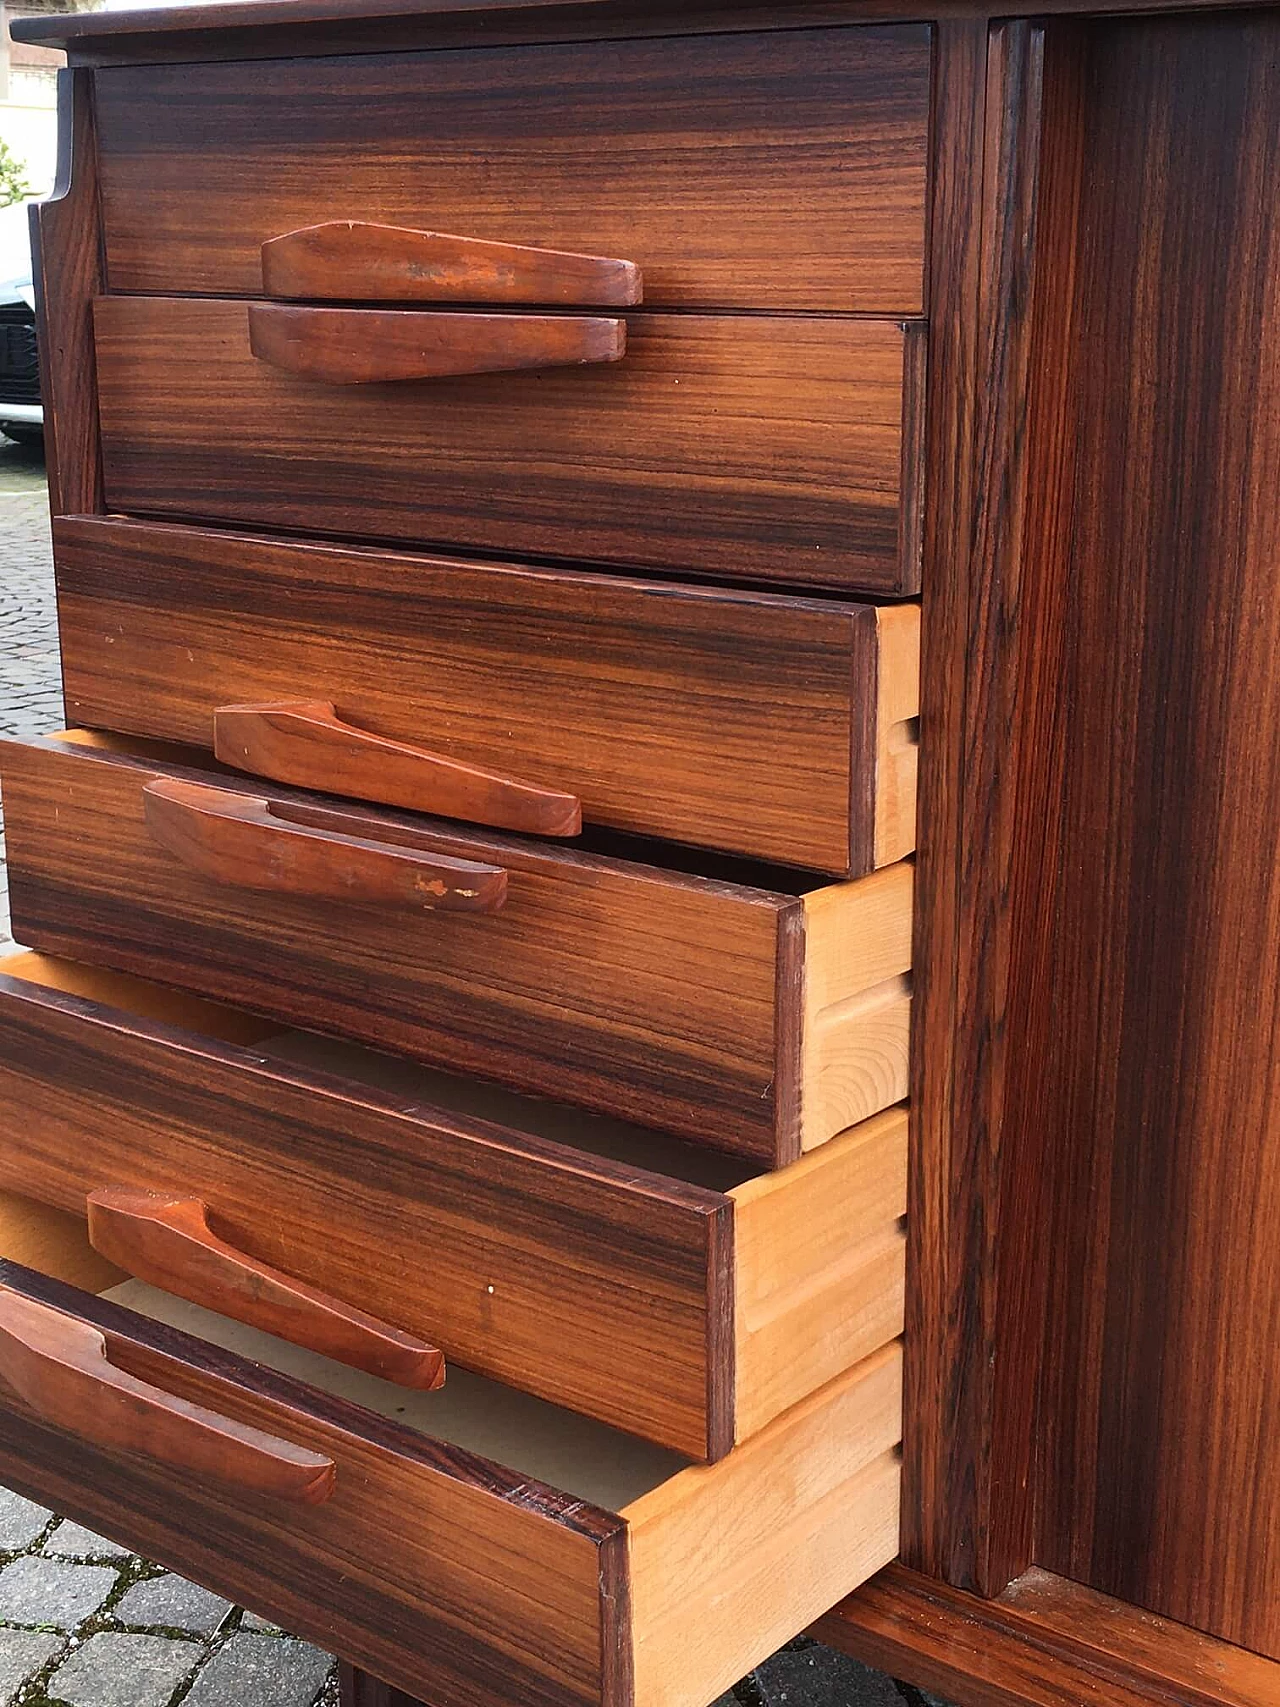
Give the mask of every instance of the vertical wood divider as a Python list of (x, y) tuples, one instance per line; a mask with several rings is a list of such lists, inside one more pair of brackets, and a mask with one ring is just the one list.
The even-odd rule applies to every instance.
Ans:
[(105, 289), (92, 72), (84, 68), (59, 71), (57, 92), (59, 151), (55, 184), (49, 198), (30, 207), (41, 391), (44, 407), (50, 509), (52, 514), (103, 514), (104, 504), (92, 314), (93, 300)]
[(1069, 139), (1075, 108), (1055, 94), (1046, 107), (1046, 64), (1070, 81), (1071, 51), (1059, 56), (1057, 26), (959, 19), (938, 24), (929, 306), (931, 349), (923, 616), (921, 799), (916, 915), (908, 1304), (903, 1563), (961, 1587), (995, 1595), (1032, 1562), (1035, 1511), (1035, 1413), (1042, 1345), (1047, 1188), (1034, 1125), (1009, 1117), (1005, 1038), (1017, 934), (1015, 869), (1025, 857), (1023, 782), (1035, 753), (1020, 720), (1034, 642), (1027, 602), (1036, 578), (1024, 563), (1028, 509), (1049, 472), (1054, 447), (1031, 433), (1033, 375), (1046, 347), (1052, 355), (1060, 289), (1054, 275), (1055, 219), (1038, 220), (1048, 187), (1041, 163), (1062, 144), (1042, 131), (1047, 111)]

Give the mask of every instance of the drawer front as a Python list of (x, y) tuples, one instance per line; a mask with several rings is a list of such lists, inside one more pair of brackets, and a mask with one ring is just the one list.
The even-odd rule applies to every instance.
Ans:
[[(621, 1518), (565, 1498), (509, 1472), (110, 1304), (0, 1261), (0, 1480), (108, 1531), (121, 1542), (270, 1617), (432, 1702), (494, 1707), (515, 1697), (545, 1707), (625, 1701), (603, 1662), (625, 1650), (626, 1535)], [(23, 1402), (3, 1378), (6, 1291), (50, 1305), (104, 1332), (109, 1361), (159, 1390), (332, 1461), (336, 1471), (332, 1497), (314, 1506), (236, 1487), (234, 1465), (222, 1479), (100, 1444)]]
[[(633, 1703), (701, 1707), (889, 1560), (898, 1548), (901, 1348), (888, 1346), (716, 1466), (681, 1469), (679, 1460), (477, 1379), (400, 1406), (367, 1377), (332, 1380), (332, 1365), (141, 1287), (119, 1288), (131, 1308), (83, 1293), (8, 1261), (0, 1263), (0, 1478), (314, 1640), (424, 1701), (446, 1707), (503, 1707), (514, 1698), (543, 1707), (633, 1707)], [(200, 1475), (187, 1468), (193, 1418), (171, 1418), (145, 1441), (91, 1406), (67, 1404), (65, 1380), (34, 1386), (12, 1339), (33, 1324), (47, 1336), (36, 1354), (47, 1365), (70, 1340), (83, 1354), (71, 1396), (122, 1371), (157, 1401), (201, 1406), (227, 1432), (257, 1430), (256, 1448), (277, 1458), (310, 1455), (324, 1470), (308, 1500), (248, 1487), (241, 1439)], [(562, 1468), (572, 1487), (553, 1486), (531, 1471), (530, 1459)], [(517, 1458), (495, 1457), (509, 1443)]]
[[(432, 1073), (421, 1072), (398, 1092), (335, 1077), (276, 1053), (261, 1021), (255, 1048), (217, 1037), (230, 1013), (207, 1004), (186, 1023), (173, 991), (29, 954), (0, 960), (0, 1186), (84, 1218), (90, 1193), (123, 1189), (200, 1200), (218, 1237), (245, 1256), (437, 1345), (448, 1359), (698, 1457), (717, 1456), (733, 1441), (733, 1202), (723, 1194), (520, 1131), (431, 1107)], [(523, 1113), (517, 1098), (491, 1093), (488, 1116)], [(208, 1303), (204, 1278), (193, 1268), (185, 1295)], [(896, 1146), (883, 1188), (896, 1191)], [(560, 1110), (560, 1125), (572, 1133), (572, 1115)]]
[[(298, 376), (250, 352), (250, 303), (197, 298), (107, 296), (94, 305), (106, 502), (114, 510), (204, 518), (360, 539), (444, 543), (505, 552), (889, 594), (915, 593), (919, 579), (923, 332), (918, 322), (761, 316), (629, 314), (625, 358), (602, 365), (402, 382), (337, 384)], [(370, 311), (361, 347), (384, 340), (386, 317)]]
[[(192, 845), (179, 856), (157, 837), (151, 784), (162, 781), (217, 781), (219, 805), (269, 799), (273, 816), (309, 798), (56, 741), (10, 746), (2, 761), (14, 933), (29, 945), (159, 978), (296, 1023), (345, 1034), (366, 1042), (769, 1157), (796, 1146), (795, 1066), (774, 1076), (778, 1031), (799, 1022), (783, 1010), (789, 967), (800, 945), (800, 908), (794, 899), (504, 839), (434, 833), (428, 821), (354, 808), (321, 814), (328, 830), (299, 842), (285, 841), (287, 826), (272, 826), (245, 860), (220, 862)], [(495, 912), (456, 911), (380, 898), (380, 855), (394, 836), (424, 854), (483, 860), (480, 870), (506, 872), (506, 899)], [(350, 883), (351, 903), (309, 893), (311, 873), (287, 873), (273, 889), (279, 859), (295, 846), (327, 867), (346, 856), (352, 835), (376, 859)]]
[[(914, 845), (915, 749), (907, 722), (918, 712), (918, 610), (915, 606), (868, 607), (330, 547), (117, 520), (73, 519), (54, 524), (64, 685), (69, 716), (78, 723), (209, 747), (219, 706), (328, 701), (345, 722), (394, 740), (577, 795), (588, 823), (853, 876), (901, 857)], [(399, 806), (375, 754), (345, 787), (326, 780), (320, 787)], [(305, 786), (306, 775), (246, 763), (243, 768)]]
[(905, 1096), (911, 913), (910, 867), (892, 867), (857, 882), (788, 894), (444, 827), (426, 818), (332, 805), (286, 790), (264, 788), (70, 737), (4, 745), (2, 757), (14, 935), (30, 946), (150, 976), (281, 1019), (628, 1118), (776, 1166)]
[[(124, 976), (19, 951), (0, 960), (0, 1187), (83, 1219), (91, 1196), (109, 1192), (197, 1206), (214, 1235), (248, 1267), (265, 1267), (423, 1340), (463, 1366), (697, 1458), (715, 1458), (902, 1331), (906, 1121), (899, 1109), (864, 1123), (795, 1167), (762, 1176), (647, 1133), (298, 1033), (273, 1034), (270, 1024)], [(230, 1292), (198, 1252), (170, 1250), (163, 1281), (171, 1292), (271, 1330), (253, 1283)], [(158, 1248), (105, 1243), (91, 1217), (96, 1242), (134, 1275), (155, 1281)], [(331, 1349), (313, 1313), (289, 1317), (288, 1337), (366, 1369), (358, 1354)]]
[(642, 270), (647, 301), (664, 305), (918, 313), (922, 299), (930, 43), (928, 27), (916, 25), (762, 33), (99, 71), (95, 79), (107, 267), (113, 290), (253, 295), (262, 291), (262, 242), (321, 221), (356, 220), (633, 260)]

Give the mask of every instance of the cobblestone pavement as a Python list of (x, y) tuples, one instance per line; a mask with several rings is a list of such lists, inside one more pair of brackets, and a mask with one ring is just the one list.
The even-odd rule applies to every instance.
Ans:
[[(57, 726), (62, 714), (60, 672), (57, 648), (55, 601), (49, 559), (49, 523), (42, 464), (37, 453), (11, 446), (0, 437), (0, 578), (0, 735), (24, 734)], [(3, 822), (0, 816), (0, 941), (7, 935), (7, 883), (3, 862)]]
[(330, 1657), (186, 1580), (129, 1554), (127, 1550), (10, 1492), (0, 1489), (0, 1707), (177, 1707), (337, 1707), (337, 1689)]
[[(0, 1707), (337, 1707), (336, 1679), (329, 1656), (266, 1625), (255, 1616), (4, 1489), (0, 1489)], [(40, 459), (0, 439), (0, 735), (26, 735), (60, 726), (62, 711), (46, 495)], [(716, 1707), (932, 1707), (947, 1707), (802, 1638), (756, 1670)], [(0, 819), (0, 942), (9, 934)]]

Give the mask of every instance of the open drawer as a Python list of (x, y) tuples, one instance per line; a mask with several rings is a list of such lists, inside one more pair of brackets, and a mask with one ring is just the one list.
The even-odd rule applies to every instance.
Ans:
[(563, 835), (566, 795), (589, 824), (842, 875), (859, 875), (908, 855), (915, 841), (920, 608), (817, 599), (261, 537), (105, 516), (55, 519), (54, 552), (67, 715), (79, 724), (214, 749), (233, 768), (277, 781), (510, 830)]
[[(776, 1167), (907, 1095), (912, 868), (904, 863), (845, 884), (708, 857), (701, 874), (632, 858), (464, 829), (420, 816), (354, 806), (188, 765), (191, 756), (114, 738), (70, 734), (0, 747), (14, 934), (32, 947), (166, 981), (297, 1026), (328, 1032), (644, 1124)], [(675, 856), (645, 845), (646, 861)]]
[[(381, 1369), (386, 1339), (349, 1318), (362, 1312), (440, 1349), (449, 1360), (698, 1458), (719, 1457), (782, 1411), (902, 1332), (907, 1115), (898, 1108), (875, 1117), (789, 1169), (770, 1174), (644, 1131), (303, 1033), (275, 1033), (268, 1022), (129, 977), (16, 950), (0, 959), (0, 1186), (84, 1220), (91, 1199), (94, 1240), (133, 1275), (366, 1368)], [(193, 1219), (205, 1221), (213, 1240), (192, 1237)], [(319, 1290), (322, 1301), (298, 1299), (295, 1288)]]
[(46, 1274), (0, 1260), (0, 1479), (273, 1618), (425, 1701), (455, 1707), (702, 1706), (896, 1554), (902, 1378), (899, 1345), (887, 1347), (794, 1409), (716, 1466), (696, 1466), (478, 1377), (455, 1376), (438, 1392), (411, 1395), (131, 1281), (102, 1299), (46, 1277), (51, 1267), (84, 1274), (73, 1223), (63, 1245), (45, 1224), (28, 1233), (20, 1201), (4, 1203), (0, 1247), (23, 1253), (34, 1243)]

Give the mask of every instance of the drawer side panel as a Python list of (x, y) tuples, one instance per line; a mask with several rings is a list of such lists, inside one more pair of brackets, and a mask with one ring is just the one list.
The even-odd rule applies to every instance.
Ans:
[(718, 1465), (688, 1469), (627, 1508), (631, 1554), (637, 1700), (672, 1707), (702, 1707), (897, 1554), (901, 1464), (896, 1447), (902, 1432), (901, 1345), (894, 1343), (781, 1417)]

